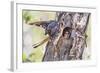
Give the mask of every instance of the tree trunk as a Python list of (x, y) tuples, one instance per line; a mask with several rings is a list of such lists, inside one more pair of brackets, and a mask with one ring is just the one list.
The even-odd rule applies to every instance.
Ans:
[[(58, 23), (63, 23), (64, 28), (63, 29), (66, 27), (71, 27), (72, 29), (71, 37), (74, 39), (73, 42), (74, 43), (70, 43), (73, 45), (70, 51), (69, 50), (70, 53), (69, 54), (70, 60), (77, 59), (82, 59), (82, 55), (86, 44), (86, 34), (85, 36), (86, 32), (84, 31), (86, 31), (88, 23), (89, 17), (90, 14), (88, 13), (77, 13), (65, 12), (67, 13), (63, 12), (62, 13), (58, 13), (59, 17), (58, 15)], [(47, 51), (46, 51), (44, 56), (43, 61), (52, 61), (59, 60), (59, 58), (57, 55), (55, 60), (54, 55), (55, 57), (54, 53), (54, 47), (57, 45), (52, 43), (55, 42), (59, 43), (58, 40), (55, 41), (50, 42), (53, 44), (51, 45), (48, 44), (46, 47)], [(62, 32), (60, 31), (61, 34), (58, 35), (61, 36)], [(49, 49), (53, 49), (52, 51)], [(60, 36), (59, 38), (57, 37), (55, 37), (58, 38), (59, 40)], [(49, 41), (48, 43), (50, 43)], [(61, 49), (60, 47), (59, 49)], [(52, 38), (51, 39), (52, 41)], [(51, 46), (53, 47), (50, 47)]]

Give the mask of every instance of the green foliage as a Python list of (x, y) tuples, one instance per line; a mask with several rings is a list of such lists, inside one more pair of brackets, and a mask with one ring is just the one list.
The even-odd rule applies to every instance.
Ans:
[(35, 49), (34, 48), (33, 53), (32, 52), (29, 58), (31, 62), (41, 62), (42, 60), (43, 54), (41, 48), (42, 47)]
[(28, 11), (23, 11), (23, 21), (24, 19), (25, 23), (28, 23), (32, 18), (32, 16), (30, 12)]
[(26, 60), (26, 55), (23, 51), (22, 55), (22, 59), (24, 63)]

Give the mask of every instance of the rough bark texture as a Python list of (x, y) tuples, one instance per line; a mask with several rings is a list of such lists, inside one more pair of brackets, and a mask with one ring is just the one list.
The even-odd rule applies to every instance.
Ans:
[[(48, 42), (49, 44), (46, 46), (46, 51), (44, 56), (43, 61), (48, 61), (63, 60), (69, 60), (78, 59), (82, 59), (82, 55), (86, 44), (86, 36), (85, 32), (87, 27), (87, 25), (89, 18), (89, 13), (76, 13), (66, 12), (68, 13), (64, 12), (60, 12), (62, 13), (59, 13), (58, 19), (58, 23), (61, 25), (61, 23), (64, 27), (63, 29), (66, 27), (70, 27), (72, 28), (71, 37), (73, 38), (73, 42), (69, 44), (67, 44), (66, 45), (67, 48), (64, 49), (64, 45), (63, 47), (60, 43), (62, 42), (60, 41), (62, 40), (58, 41), (59, 40), (62, 33), (62, 31), (60, 31), (58, 35), (60, 35), (55, 37), (55, 38), (51, 43), (52, 43), (51, 45), (50, 42)], [(67, 43), (71, 42), (72, 41), (68, 41), (66, 40)], [(71, 45), (72, 45), (72, 47), (67, 47)], [(56, 49), (59, 51), (55, 51), (55, 47)], [(55, 45), (58, 43), (59, 45)], [(59, 39), (57, 40), (55, 39)], [(56, 41), (57, 43), (55, 43)], [(52, 38), (51, 39), (52, 41)]]

